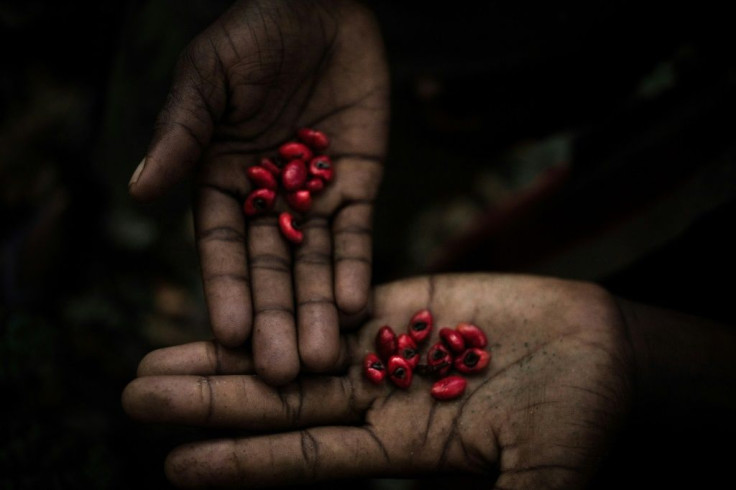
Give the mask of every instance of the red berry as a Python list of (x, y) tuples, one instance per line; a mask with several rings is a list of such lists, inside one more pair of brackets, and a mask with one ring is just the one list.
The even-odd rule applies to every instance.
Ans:
[(427, 309), (419, 311), (413, 315), (409, 323), (408, 332), (411, 337), (418, 343), (420, 343), (426, 339), (431, 333), (433, 326), (433, 318), (431, 312)]
[(295, 191), (301, 189), (305, 184), (307, 177), (307, 172), (305, 163), (301, 160), (292, 160), (284, 166), (281, 176), (283, 187), (288, 191)]
[(389, 377), (398, 387), (406, 389), (411, 385), (412, 379), (412, 368), (408, 361), (397, 355), (389, 357), (388, 366), (388, 373)]
[(247, 176), (256, 188), (263, 188), (276, 190), (277, 186), (277, 181), (273, 174), (265, 168), (261, 166), (251, 166), (246, 171)]
[(378, 384), (385, 378), (386, 372), (385, 366), (375, 353), (370, 353), (365, 356), (363, 366), (366, 377), (374, 384)]
[(308, 190), (299, 190), (294, 192), (287, 194), (286, 199), (291, 208), (298, 212), (303, 213), (307, 212), (311, 207), (312, 203), (311, 194)]
[(490, 363), (491, 354), (479, 348), (471, 348), (466, 350), (463, 354), (454, 360), (454, 366), (457, 371), (468, 374), (480, 372), (483, 369)]
[(308, 128), (302, 128), (298, 130), (297, 135), (299, 139), (317, 151), (324, 151), (329, 145), (329, 141), (326, 135), (319, 131)]
[(264, 168), (270, 172), (270, 173), (276, 177), (280, 175), (281, 172), (281, 168), (269, 158), (263, 158), (260, 163), (260, 166)]
[(465, 348), (465, 342), (463, 337), (456, 331), (450, 328), (440, 328), (439, 333), (440, 337), (448, 348), (455, 353), (460, 353), (464, 352)]
[(295, 244), (300, 244), (303, 240), (303, 233), (299, 230), (293, 217), (290, 213), (284, 212), (279, 215), (279, 225), (282, 233), (286, 239)]
[(486, 347), (487, 343), (487, 338), (484, 332), (478, 327), (472, 323), (462, 322), (457, 325), (455, 329), (465, 340), (466, 344), (471, 347), (482, 348)]
[(249, 194), (246, 198), (243, 207), (244, 213), (249, 216), (253, 216), (264, 213), (272, 208), (275, 201), (276, 194), (273, 190), (262, 188), (261, 189), (257, 189)]
[(324, 188), (324, 182), (322, 179), (315, 177), (308, 179), (305, 185), (306, 189), (313, 193), (317, 193), (321, 192)]
[(427, 356), (427, 364), (432, 372), (442, 375), (447, 373), (450, 369), (452, 367), (453, 361), (452, 355), (442, 342), (438, 342), (429, 349)]
[(457, 375), (453, 375), (440, 379), (439, 381), (435, 382), (431, 389), (431, 394), (435, 399), (442, 400), (448, 400), (460, 397), (464, 392), (468, 382), (462, 377)]
[(386, 360), (397, 352), (398, 347), (397, 338), (391, 326), (385, 325), (378, 330), (375, 340), (375, 347), (381, 359)]
[(278, 150), (279, 156), (285, 161), (289, 161), (299, 159), (306, 161), (310, 160), (313, 155), (312, 151), (308, 147), (301, 143), (295, 142), (289, 142), (280, 146)]
[(407, 334), (400, 334), (397, 339), (398, 355), (407, 360), (411, 364), (412, 369), (416, 368), (420, 358), (415, 341)]
[(333, 178), (334, 172), (332, 163), (329, 157), (323, 155), (312, 158), (309, 162), (309, 171), (310, 175), (320, 178), (326, 182), (330, 182)]

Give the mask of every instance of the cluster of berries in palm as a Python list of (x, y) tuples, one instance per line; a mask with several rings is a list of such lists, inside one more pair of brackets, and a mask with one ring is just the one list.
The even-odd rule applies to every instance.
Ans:
[[(244, 213), (250, 217), (265, 214), (274, 208), (278, 191), (282, 192), (286, 202), (291, 209), (299, 213), (307, 213), (311, 208), (313, 195), (320, 193), (334, 177), (333, 165), (329, 157), (324, 154), (329, 145), (329, 141), (325, 133), (309, 128), (302, 128), (297, 131), (297, 141), (290, 141), (280, 146), (276, 156), (272, 158), (264, 157), (259, 164), (247, 168), (247, 175), (254, 189), (246, 198), (243, 207)], [(284, 237), (292, 243), (298, 244), (303, 241), (303, 232), (299, 230), (293, 215), (287, 211), (280, 213), (278, 221), (280, 229)]]
[(467, 385), (466, 379), (462, 376), (481, 372), (491, 361), (491, 353), (485, 350), (488, 343), (484, 333), (478, 326), (465, 322), (460, 323), (454, 328), (444, 327), (439, 330), (439, 341), (430, 346), (426, 354), (426, 363), (421, 363), (420, 345), (425, 343), (433, 331), (433, 316), (429, 310), (425, 309), (419, 311), (412, 316), (406, 333), (397, 335), (391, 327), (386, 325), (378, 330), (375, 340), (376, 352), (369, 353), (364, 357), (363, 370), (368, 380), (378, 385), (387, 378), (397, 386), (405, 389), (410, 387), (415, 373), (441, 378), (432, 385), (431, 394), (435, 399), (446, 400), (460, 397), (464, 392)]

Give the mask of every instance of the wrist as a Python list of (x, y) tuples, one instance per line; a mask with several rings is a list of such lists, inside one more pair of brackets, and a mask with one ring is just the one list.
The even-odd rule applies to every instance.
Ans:
[(731, 411), (736, 409), (736, 397), (732, 389), (736, 382), (736, 332), (733, 328), (702, 318), (617, 298), (624, 320), (634, 359), (635, 406), (640, 409), (657, 415), (666, 414), (679, 420), (681, 416), (688, 416), (695, 411)]

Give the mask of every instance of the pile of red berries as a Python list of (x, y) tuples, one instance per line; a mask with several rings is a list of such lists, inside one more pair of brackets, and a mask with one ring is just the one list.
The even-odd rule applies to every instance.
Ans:
[(490, 362), (492, 354), (484, 349), (488, 343), (484, 332), (478, 327), (470, 323), (462, 322), (453, 329), (445, 327), (439, 330), (440, 341), (429, 347), (426, 357), (426, 363), (420, 363), (419, 345), (428, 339), (433, 329), (433, 316), (429, 310), (425, 309), (414, 314), (409, 322), (408, 331), (397, 336), (391, 327), (387, 325), (378, 330), (375, 341), (376, 353), (371, 352), (365, 356), (363, 366), (365, 376), (375, 384), (379, 384), (387, 377), (398, 387), (406, 389), (411, 385), (414, 373), (441, 377), (432, 387), (431, 394), (435, 399), (444, 400), (458, 398), (464, 393), (467, 383), (463, 376), (450, 374), (454, 370), (463, 374), (473, 374), (482, 371)]
[[(248, 216), (261, 215), (273, 209), (279, 188), (284, 191), (286, 201), (290, 208), (299, 213), (306, 213), (312, 206), (312, 195), (321, 192), (334, 177), (333, 165), (329, 157), (323, 154), (330, 144), (325, 133), (309, 128), (302, 128), (297, 131), (297, 141), (291, 141), (279, 146), (277, 155), (273, 158), (263, 158), (259, 164), (247, 168), (247, 175), (255, 189), (246, 197), (243, 207), (244, 213)], [(279, 216), (279, 226), (284, 237), (291, 242), (298, 244), (303, 241), (303, 233), (299, 230), (295, 220), (290, 212), (282, 212)]]

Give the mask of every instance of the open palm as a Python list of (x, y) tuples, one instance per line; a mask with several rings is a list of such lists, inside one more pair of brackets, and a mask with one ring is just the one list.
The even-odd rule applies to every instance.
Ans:
[[(324, 1), (272, 2), (255, 0), (239, 2), (194, 40), (181, 56), (167, 103), (160, 114), (146, 159), (131, 181), (130, 193), (139, 198), (153, 198), (191, 171), (196, 173), (195, 221), (204, 288), (214, 336), (221, 344), (235, 348), (251, 337), (256, 371), (270, 384), (281, 385), (295, 378), (302, 364), (311, 371), (334, 369), (339, 351), (339, 320), (364, 312), (370, 291), (372, 203), (380, 183), (388, 120), (388, 77), (380, 37), (373, 18), (365, 9), (351, 2)], [(293, 250), (280, 234), (276, 216), (286, 206), (281, 201), (271, 214), (246, 221), (241, 205), (252, 189), (244, 171), (265, 156), (273, 156), (280, 145), (294, 138), (298, 127), (318, 128), (331, 138), (328, 153), (334, 162), (335, 180), (316, 198), (310, 211), (301, 217), (305, 242)]]
[[(253, 365), (249, 355), (204, 342), (154, 351), (141, 362), (139, 377), (127, 387), (122, 400), (128, 413), (141, 420), (246, 430), (259, 434), (194, 443), (176, 448), (167, 459), (167, 476), (178, 485), (217, 485), (247, 483), (253, 485), (280, 484), (345, 477), (426, 475), (436, 471), (484, 474), (496, 479), (496, 488), (580, 488), (588, 481), (628, 408), (631, 395), (631, 351), (618, 308), (610, 295), (590, 284), (523, 276), (483, 275), (454, 275), (406, 280), (378, 288), (375, 295), (374, 318), (357, 333), (345, 335), (341, 358), (346, 364), (345, 375), (301, 375), (296, 383), (273, 389), (251, 374)], [(429, 307), (439, 327), (470, 321), (485, 329), (493, 356), (487, 371), (468, 377), (468, 387), (461, 399), (437, 402), (429, 394), (432, 380), (417, 375), (408, 391), (387, 383), (375, 387), (364, 378), (360, 364), (364, 355), (372, 349), (376, 331), (386, 323), (401, 332), (414, 311)], [(437, 327), (428, 343), (437, 341)]]

